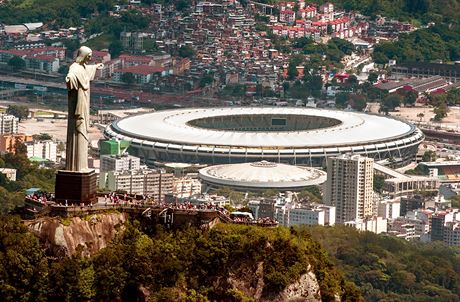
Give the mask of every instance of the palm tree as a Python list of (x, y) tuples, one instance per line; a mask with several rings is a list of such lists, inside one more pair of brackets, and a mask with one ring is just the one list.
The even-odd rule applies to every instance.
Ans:
[(420, 112), (422, 113), (418, 113), (417, 116), (420, 120), (419, 122), (421, 123), (423, 118), (424, 118), (424, 113)]

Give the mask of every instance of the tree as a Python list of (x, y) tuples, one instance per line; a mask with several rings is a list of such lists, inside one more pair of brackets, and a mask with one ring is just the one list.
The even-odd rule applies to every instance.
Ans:
[(358, 80), (356, 76), (354, 75), (350, 75), (347, 80), (347, 84), (353, 87), (357, 86), (358, 84)]
[(342, 93), (337, 93), (335, 97), (335, 101), (337, 109), (338, 108), (345, 108), (348, 106), (349, 94), (350, 93), (340, 92)]
[(78, 39), (67, 39), (64, 41), (64, 45), (66, 49), (66, 56), (73, 59), (74, 53), (80, 46), (80, 43)]
[(428, 162), (435, 161), (437, 157), (435, 152), (430, 150), (426, 150), (428, 151), (425, 151), (422, 157), (422, 161), (424, 162)]
[(278, 196), (279, 192), (279, 191), (272, 189), (268, 189), (264, 191), (263, 190), (262, 195), (263, 197), (268, 198), (274, 197)]
[(176, 3), (176, 9), (179, 11), (183, 11), (187, 10), (190, 6), (189, 1), (185, 0), (178, 0)]
[(208, 71), (204, 73), (199, 83), (199, 87), (204, 88), (206, 85), (211, 84), (214, 82), (214, 73)]
[(306, 86), (309, 90), (314, 91), (318, 91), (322, 89), (323, 85), (322, 77), (318, 75), (314, 75), (314, 76), (309, 77), (308, 82), (307, 80)]
[(367, 100), (365, 96), (363, 95), (352, 94), (348, 97), (350, 97), (349, 103), (350, 102), (352, 108), (358, 111), (363, 111), (367, 106)]
[(50, 134), (46, 133), (39, 133), (41, 134), (37, 134), (33, 135), (33, 139), (35, 140), (42, 141), (51, 140), (52, 138), (52, 136)]
[(372, 83), (372, 84), (376, 82), (377, 82), (378, 78), (378, 74), (373, 72), (371, 72), (370, 74), (369, 72), (368, 78), (368, 82)]
[(405, 105), (413, 106), (416, 102), (418, 95), (416, 92), (412, 91), (407, 91), (404, 96), (403, 101)]
[(130, 72), (125, 72), (127, 73), (123, 73), (122, 77), (121, 75), (121, 80), (125, 83), (129, 85), (133, 84), (136, 80), (135, 76)]
[(381, 103), (381, 111), (388, 113), (390, 111), (394, 111), (396, 107), (399, 107), (401, 103), (401, 97), (397, 94), (390, 94), (383, 99)]
[(294, 80), (298, 75), (298, 71), (296, 65), (295, 65), (291, 63), (288, 66), (287, 75), (287, 79), (290, 80)]
[(27, 106), (21, 105), (9, 105), (6, 110), (6, 113), (9, 114), (16, 116), (19, 120), (20, 121), (27, 118), (29, 115), (29, 110)]
[(384, 185), (385, 180), (384, 176), (380, 175), (374, 175), (373, 182), (373, 190), (377, 192), (381, 193)]
[(436, 121), (440, 121), (447, 116), (447, 112), (448, 108), (446, 103), (444, 102), (440, 104), (439, 105), (439, 106), (435, 108), (434, 108), (433, 112), (435, 113), (434, 120)]
[(288, 82), (283, 82), (282, 86), (283, 88), (284, 93), (286, 94), (290, 87), (290, 83)]
[(183, 45), (185, 46), (181, 46), (178, 51), (180, 57), (187, 58), (192, 58), (195, 54), (195, 52), (193, 48), (189, 45)]
[(17, 56), (12, 56), (8, 61), (8, 66), (10, 66), (13, 71), (17, 71), (25, 68), (26, 64), (24, 60), (21, 57)]
[(424, 117), (425, 116), (424, 113), (418, 113), (417, 116), (420, 120), (418, 121), (421, 122), (422, 122), (422, 120)]
[(123, 50), (123, 46), (120, 40), (114, 40), (109, 46), (109, 53), (110, 53), (112, 58), (117, 58)]

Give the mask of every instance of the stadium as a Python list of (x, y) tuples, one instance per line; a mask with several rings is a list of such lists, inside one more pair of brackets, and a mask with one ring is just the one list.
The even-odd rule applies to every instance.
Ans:
[(260, 162), (244, 163), (235, 164), (215, 165), (204, 168), (199, 171), (199, 177), (206, 186), (206, 188), (212, 189), (226, 187), (239, 191), (247, 192), (248, 191), (261, 191), (269, 189), (273, 189), (281, 191), (300, 191), (310, 186), (320, 185), (326, 181), (326, 172), (311, 167), (297, 166), (273, 163), (265, 161)]
[(274, 107), (236, 107), (234, 108), (194, 108), (160, 111), (123, 118), (107, 126), (104, 132), (105, 137), (130, 141), (130, 153), (140, 157), (149, 165), (159, 162), (177, 162), (211, 164), (226, 164), (263, 161), (319, 167), (325, 165), (325, 158), (345, 153), (359, 154), (373, 158), (377, 161), (388, 161), (399, 167), (414, 161), (418, 146), (424, 139), (423, 133), (412, 124), (399, 120), (382, 116), (354, 112), (304, 108)]

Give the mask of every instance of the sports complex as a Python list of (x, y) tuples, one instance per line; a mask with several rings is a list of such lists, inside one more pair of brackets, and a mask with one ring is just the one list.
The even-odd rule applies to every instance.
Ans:
[(423, 133), (414, 125), (404, 121), (383, 116), (355, 112), (293, 107), (232, 107), (228, 108), (195, 108), (167, 110), (127, 117), (114, 122), (105, 128), (104, 135), (108, 138), (114, 138), (130, 141), (130, 153), (140, 157), (150, 166), (157, 162), (176, 162), (214, 164), (226, 164), (263, 161), (311, 166), (324, 166), (326, 157), (349, 153), (359, 154), (373, 158), (377, 161), (387, 160), (399, 165), (404, 165), (414, 161), (418, 146), (424, 139)]

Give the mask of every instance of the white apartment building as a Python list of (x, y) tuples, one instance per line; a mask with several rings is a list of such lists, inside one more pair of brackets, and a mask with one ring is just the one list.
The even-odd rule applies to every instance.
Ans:
[(374, 216), (369, 218), (363, 219), (357, 219), (350, 221), (345, 222), (344, 224), (348, 226), (354, 227), (360, 231), (367, 231), (372, 232), (378, 234), (387, 232), (388, 224), (387, 219), (385, 219), (381, 217)]
[(356, 155), (345, 154), (340, 156), (327, 158), (327, 172), (328, 178), (326, 184), (326, 191), (323, 199), (325, 204), (336, 207), (336, 223), (342, 224), (348, 221), (353, 221), (357, 219), (363, 219), (375, 215), (375, 207), (373, 187), (373, 159)]
[(295, 205), (288, 203), (284, 205), (276, 205), (275, 210), (274, 219), (279, 222), (279, 224), (287, 227), (295, 225), (331, 225), (331, 226), (335, 224), (335, 207), (328, 206), (322, 205), (314, 205), (307, 207), (292, 207)]
[(165, 194), (169, 194), (173, 192), (173, 174), (167, 173), (161, 173), (160, 171), (149, 169), (139, 169), (137, 170), (130, 170), (101, 172), (99, 180), (99, 188), (103, 190), (125, 192), (129, 194), (133, 194), (149, 196), (154, 198), (154, 200), (163, 200)]
[(389, 219), (394, 219), (400, 216), (400, 198), (396, 198), (392, 199), (385, 199), (379, 200), (378, 205), (378, 216), (381, 217)]
[(443, 238), (444, 243), (448, 245), (449, 246), (460, 246), (460, 224), (459, 220), (454, 222), (449, 222), (445, 224)]
[(140, 158), (126, 154), (121, 155), (105, 155), (101, 156), (100, 161), (100, 172), (119, 171), (117, 172), (128, 170), (140, 170)]
[(55, 162), (57, 161), (57, 144), (50, 140), (46, 140), (48, 141), (40, 141), (26, 142), (25, 145), (27, 149), (27, 154), (28, 158), (36, 157)]
[(13, 115), (6, 114), (2, 113), (1, 115), (0, 113), (0, 134), (14, 134), (18, 133), (19, 122), (19, 118), (18, 118)]
[(192, 196), (201, 194), (202, 187), (202, 183), (196, 178), (194, 178), (186, 176), (187, 177), (178, 177), (174, 178), (173, 185), (173, 191), (174, 195), (178, 198), (187, 198)]
[(12, 181), (16, 181), (16, 174), (17, 170), (16, 169), (8, 168), (0, 168), (0, 173), (4, 175), (8, 180)]
[(430, 229), (429, 222), (418, 218), (412, 217), (414, 218), (406, 217), (398, 217), (388, 223), (389, 233), (394, 236), (408, 240), (419, 239), (423, 236), (428, 234)]

